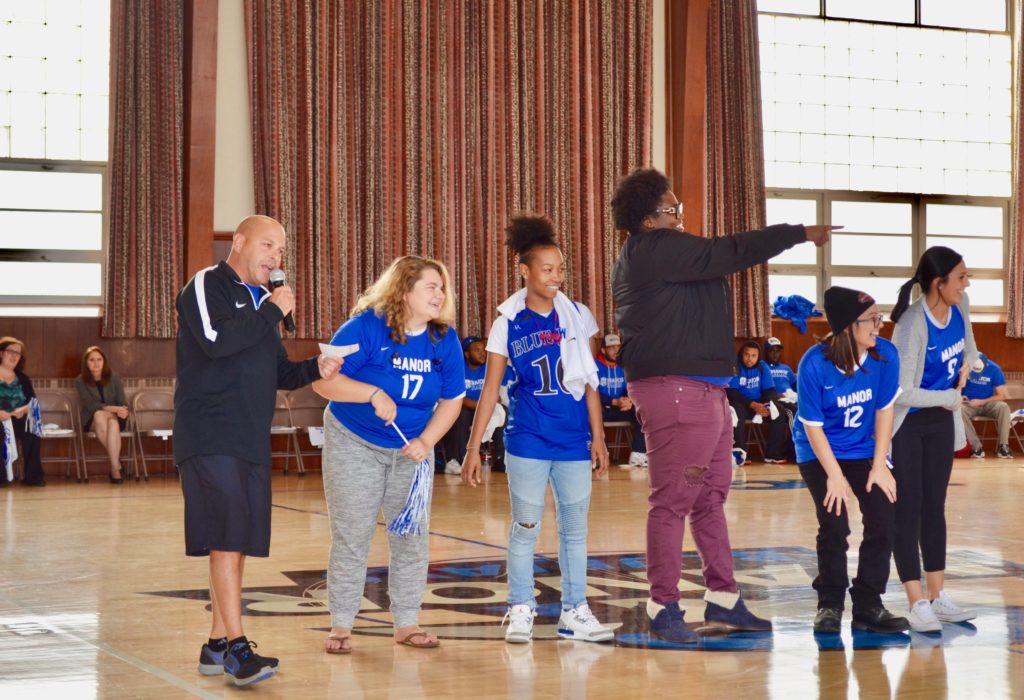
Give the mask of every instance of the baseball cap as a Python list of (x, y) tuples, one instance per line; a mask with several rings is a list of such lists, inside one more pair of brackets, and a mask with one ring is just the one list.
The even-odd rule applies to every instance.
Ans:
[(776, 337), (769, 337), (765, 342), (765, 348), (776, 347), (783, 347), (783, 343)]
[(462, 342), (461, 346), (463, 351), (467, 351), (470, 345), (475, 342), (482, 341), (484, 338), (477, 336), (467, 336)]
[(603, 347), (605, 347), (617, 345), (621, 345), (620, 337), (616, 334), (608, 334), (604, 336), (603, 343)]

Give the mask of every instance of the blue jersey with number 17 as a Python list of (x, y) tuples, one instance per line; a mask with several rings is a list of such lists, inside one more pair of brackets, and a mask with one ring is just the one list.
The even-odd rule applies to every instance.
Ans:
[(509, 389), (509, 414), (504, 440), (508, 453), (525, 458), (567, 461), (589, 460), (591, 436), (585, 399), (577, 401), (561, 384), (562, 369), (560, 341), (565, 332), (555, 311), (545, 316), (526, 308), (511, 321), (504, 317), (496, 319), (489, 337), (496, 339), (504, 335), (497, 326), (507, 323), (507, 341), (502, 351), (488, 344), (488, 351), (506, 355), (516, 375), (516, 381)]
[(876, 346), (880, 357), (878, 361), (868, 354), (852, 377), (845, 376), (824, 354), (822, 344), (817, 344), (806, 352), (798, 367), (800, 386), (797, 420), (793, 426), (793, 437), (798, 464), (817, 459), (808, 439), (805, 426), (821, 427), (836, 459), (871, 459), (874, 454), (875, 412), (890, 407), (900, 392), (899, 381), (899, 358), (895, 345), (883, 338), (878, 338)]
[[(351, 318), (338, 329), (331, 341), (332, 345), (342, 346), (358, 344), (357, 352), (346, 357), (340, 372), (351, 378), (380, 388), (395, 402), (397, 409), (395, 423), (409, 441), (419, 437), (432, 416), (438, 400), (460, 399), (465, 394), (464, 361), (455, 329), (451, 328), (439, 339), (431, 337), (429, 329), (415, 335), (407, 334), (405, 344), (394, 341), (386, 321), (370, 309)], [(372, 404), (331, 401), (329, 405), (332, 414), (352, 432), (372, 444), (388, 448), (401, 448), (404, 443), (396, 430), (377, 417)]]

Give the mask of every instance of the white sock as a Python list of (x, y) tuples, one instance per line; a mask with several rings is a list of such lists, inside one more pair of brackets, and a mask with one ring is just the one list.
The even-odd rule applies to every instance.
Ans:
[(653, 620), (661, 610), (663, 610), (665, 606), (657, 603), (649, 598), (646, 604), (646, 611), (649, 618)]
[(704, 596), (705, 602), (714, 604), (727, 609), (732, 609), (736, 604), (739, 599), (739, 594), (735, 592), (719, 591), (718, 592), (707, 590)]

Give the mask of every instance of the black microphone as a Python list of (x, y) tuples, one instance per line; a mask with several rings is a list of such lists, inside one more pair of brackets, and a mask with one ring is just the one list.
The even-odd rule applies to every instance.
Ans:
[[(284, 285), (285, 283), (285, 274), (283, 270), (279, 268), (275, 268), (270, 274), (269, 283), (271, 288), (275, 289)], [(284, 318), (283, 320), (285, 328), (289, 332), (295, 332), (295, 325), (291, 311)]]

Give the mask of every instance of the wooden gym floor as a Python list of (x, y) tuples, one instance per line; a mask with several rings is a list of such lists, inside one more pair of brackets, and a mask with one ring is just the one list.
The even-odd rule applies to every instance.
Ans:
[[(0, 698), (221, 698), (248, 692), (263, 698), (646, 698), (656, 694), (678, 698), (1020, 698), (1024, 690), (1024, 459), (1011, 460), (957, 460), (949, 496), (948, 592), (980, 613), (972, 625), (946, 625), (940, 637), (851, 635), (848, 612), (841, 638), (815, 640), (811, 630), (816, 598), (810, 584), (815, 572), (813, 510), (795, 467), (750, 466), (738, 473), (727, 507), (741, 591), (752, 609), (774, 619), (774, 634), (709, 639), (701, 648), (680, 649), (650, 642), (637, 607), (647, 598), (643, 564), (646, 476), (644, 470), (613, 468), (609, 479), (595, 483), (590, 516), (589, 600), (601, 620), (618, 625), (616, 646), (558, 641), (552, 637), (558, 609), (557, 539), (550, 505), (543, 526), (537, 566), (540, 613), (532, 645), (507, 645), (501, 640), (504, 609), (504, 551), (509, 509), (504, 475), (492, 474), (488, 485), (472, 491), (450, 475), (436, 477), (431, 529), (431, 573), (421, 621), (444, 639), (440, 650), (400, 648), (391, 642), (386, 593), (386, 544), (382, 526), (374, 544), (354, 655), (326, 656), (320, 646), (329, 624), (323, 578), (330, 536), (319, 474), (275, 476), (272, 557), (247, 561), (244, 599), (246, 632), (263, 653), (282, 657), (279, 675), (244, 692), (196, 672), (197, 653), (208, 632), (206, 561), (183, 556), (181, 492), (174, 477), (115, 486), (97, 480), (80, 485), (53, 478), (45, 489), (16, 487), (0, 490)], [(682, 588), (688, 623), (702, 620), (700, 564), (688, 535)], [(903, 594), (893, 579), (885, 601), (894, 612), (904, 609)]]

